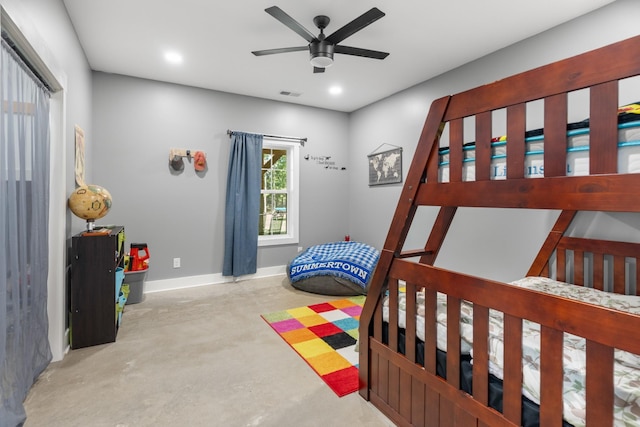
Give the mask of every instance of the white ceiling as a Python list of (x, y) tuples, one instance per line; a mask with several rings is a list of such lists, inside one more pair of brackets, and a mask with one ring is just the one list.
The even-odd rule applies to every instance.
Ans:
[[(324, 0), (312, 2), (299, 0), (250, 0), (246, 1), (196, 0), (63, 0), (92, 69), (102, 71), (348, 112), (352, 111), (492, 52), (608, 4), (611, 0)], [(385, 60), (379, 60), (336, 54), (334, 64), (322, 74), (313, 74), (307, 51), (257, 57), (250, 53), (254, 50), (307, 45), (305, 40), (263, 10), (275, 4), (314, 34), (320, 33), (312, 22), (315, 15), (327, 15), (332, 19), (325, 33), (330, 34), (373, 7), (377, 7), (387, 15), (348, 38), (340, 44), (391, 53)], [(166, 49), (180, 52), (184, 59), (182, 65), (170, 65), (162, 58)], [(340, 85), (344, 92), (340, 96), (331, 95), (328, 90), (333, 85)], [(282, 96), (281, 91), (298, 92), (300, 97)]]

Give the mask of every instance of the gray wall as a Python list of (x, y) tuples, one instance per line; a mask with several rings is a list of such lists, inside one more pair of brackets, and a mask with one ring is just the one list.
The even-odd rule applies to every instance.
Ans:
[[(223, 215), (228, 147), (227, 129), (232, 129), (309, 137), (309, 142), (301, 151), (301, 156), (331, 156), (337, 167), (348, 166), (346, 171), (326, 170), (314, 160), (301, 160), (300, 244), (259, 249), (259, 267), (282, 266), (297, 253), (297, 247), (341, 239), (347, 232), (354, 239), (382, 247), (402, 185), (367, 187), (367, 154), (384, 143), (402, 146), (405, 177), (431, 101), (446, 94), (450, 94), (619, 40), (636, 34), (633, 18), (638, 15), (640, 5), (632, 0), (623, 0), (567, 24), (526, 40), (348, 115), (329, 111), (103, 73), (94, 73), (93, 95), (94, 133), (86, 145), (92, 149), (92, 162), (87, 172), (96, 184), (105, 186), (114, 196), (114, 208), (103, 221), (127, 226), (127, 242), (145, 242), (149, 244), (152, 261), (148, 281), (220, 273), (222, 263)], [(557, 213), (528, 212), (524, 218), (511, 211), (480, 212), (463, 209), (456, 220), (458, 228), (444, 246), (439, 264), (457, 267), (460, 258), (469, 259), (465, 263), (468, 272), (504, 280), (521, 276)], [(168, 152), (173, 146), (207, 151), (209, 168), (205, 176), (197, 176), (190, 165), (180, 174), (173, 173), (168, 166)], [(423, 246), (426, 230), (417, 230), (409, 235), (407, 247)], [(416, 222), (430, 224), (436, 212), (432, 209), (424, 208), (419, 211)], [(497, 269), (488, 262), (496, 257), (508, 260), (509, 268)], [(173, 257), (181, 257), (182, 268), (172, 269)], [(590, 230), (599, 230), (610, 226), (582, 225)], [(601, 217), (591, 216), (584, 221), (591, 224)], [(522, 235), (517, 242), (512, 235)]]
[[(311, 158), (329, 155), (336, 166), (348, 166), (348, 115), (343, 113), (116, 75), (95, 72), (93, 78), (93, 101), (94, 127), (93, 136), (87, 143), (93, 150), (92, 172), (94, 183), (108, 188), (113, 198), (113, 207), (102, 223), (125, 225), (127, 242), (148, 243), (151, 260), (147, 281), (214, 274), (222, 272), (226, 179), (230, 142), (226, 129), (282, 135), (308, 137), (308, 142), (301, 149), (300, 241), (298, 245), (263, 247), (259, 249), (258, 268), (284, 265), (297, 254), (297, 248), (343, 238), (348, 228), (348, 171), (326, 168)], [(168, 161), (170, 148), (202, 150), (207, 153), (208, 168), (205, 174), (196, 174), (191, 163), (185, 162), (185, 169), (179, 174), (171, 170)], [(173, 257), (181, 257), (181, 268), (173, 269)]]
[[(441, 96), (452, 94), (557, 60), (640, 34), (636, 19), (640, 16), (640, 2), (633, 0), (621, 0), (592, 13), (465, 65), (351, 114), (349, 140), (350, 180), (349, 228), (352, 235), (377, 247), (383, 246), (401, 189), (401, 186), (379, 187), (367, 187), (367, 154), (382, 142), (403, 147), (403, 173), (405, 177), (431, 102)], [(557, 216), (556, 212), (520, 212), (505, 210), (464, 209), (459, 212), (439, 257), (438, 265), (498, 280), (513, 280), (525, 274), (540, 244)], [(574, 228), (594, 237), (640, 239), (640, 223), (636, 216), (623, 215), (583, 214)], [(407, 250), (424, 247), (428, 225), (432, 223), (436, 209), (420, 208), (406, 244)], [(640, 89), (632, 95), (622, 94), (621, 103), (637, 101), (640, 97)], [(576, 107), (574, 120), (583, 119), (584, 110)], [(531, 121), (541, 123), (540, 117)]]

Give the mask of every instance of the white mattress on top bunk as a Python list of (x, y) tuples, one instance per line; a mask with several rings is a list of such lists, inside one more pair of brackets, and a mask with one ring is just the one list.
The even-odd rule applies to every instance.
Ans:
[[(619, 124), (618, 161), (619, 173), (633, 173), (640, 172), (640, 120)], [(567, 166), (567, 176), (589, 175), (589, 127), (568, 131)], [(525, 178), (538, 178), (544, 176), (544, 163), (543, 159), (544, 139), (543, 135), (525, 138)], [(491, 144), (492, 149), (490, 178), (494, 180), (506, 179), (506, 141), (504, 137), (494, 139)], [(475, 146), (471, 144), (466, 144), (463, 149), (463, 181), (475, 181)], [(439, 168), (439, 182), (449, 182), (449, 149), (443, 147), (440, 151)]]
[[(586, 344), (585, 339), (565, 333), (563, 358), (564, 370), (564, 419), (576, 427), (585, 425), (586, 412), (585, 387), (586, 358), (585, 354)], [(615, 375), (614, 382), (615, 402), (614, 415), (615, 425), (636, 425), (640, 411), (640, 357), (630, 353), (616, 350), (614, 369)], [(513, 285), (607, 307), (640, 315), (640, 297), (614, 294), (593, 289), (560, 282), (544, 277), (529, 277), (510, 283)], [(526, 320), (523, 323), (523, 394), (536, 403), (540, 403), (540, 373), (539, 368), (540, 325)], [(489, 340), (489, 372), (502, 380), (504, 363), (503, 354), (502, 313), (490, 309)], [(472, 346), (473, 338), (472, 322), (473, 308), (471, 303), (463, 301), (461, 305), (460, 329), (461, 337), (461, 350), (463, 354), (473, 354)], [(438, 293), (437, 316), (437, 348), (446, 352), (446, 295)], [(418, 291), (417, 296), (417, 329), (416, 334), (420, 340), (424, 342), (424, 308), (425, 296), (424, 291)], [(406, 299), (402, 286), (399, 295), (398, 325), (402, 328), (406, 328)], [(383, 305), (383, 318), (386, 323), (389, 318), (388, 297), (385, 297)]]

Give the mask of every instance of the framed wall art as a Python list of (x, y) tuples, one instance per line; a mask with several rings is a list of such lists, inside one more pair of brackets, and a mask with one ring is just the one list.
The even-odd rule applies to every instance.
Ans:
[(402, 183), (402, 147), (397, 147), (383, 151), (378, 151), (382, 146), (368, 155), (369, 186)]

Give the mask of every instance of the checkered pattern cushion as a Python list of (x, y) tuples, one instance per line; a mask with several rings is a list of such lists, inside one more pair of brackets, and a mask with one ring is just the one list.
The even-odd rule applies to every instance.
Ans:
[(345, 241), (323, 244), (310, 247), (294, 259), (289, 266), (289, 277), (292, 282), (319, 275), (331, 275), (349, 280), (365, 288), (372, 274), (379, 257), (379, 250), (363, 243)]

